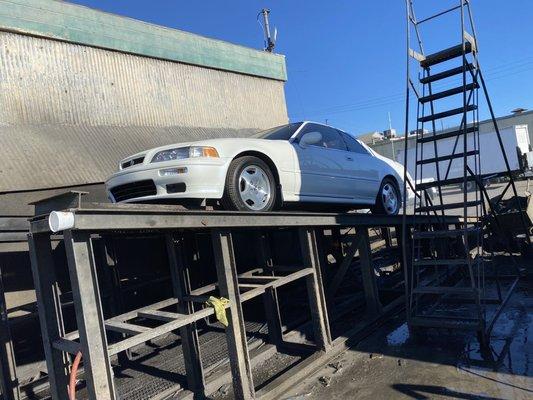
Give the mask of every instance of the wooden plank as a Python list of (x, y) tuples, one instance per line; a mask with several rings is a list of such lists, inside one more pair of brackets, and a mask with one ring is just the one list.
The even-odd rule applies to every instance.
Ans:
[(211, 235), (212, 239), (218, 279), (220, 291), (220, 295), (228, 299), (230, 304), (228, 318), (229, 324), (226, 330), (226, 336), (233, 381), (234, 395), (236, 399), (254, 399), (255, 393), (249, 356), (240, 295), (238, 289), (234, 251), (231, 235), (229, 231), (214, 230)]
[(116, 396), (114, 385), (113, 371), (111, 367), (103, 318), (103, 313), (100, 299), (93, 250), (90, 235), (87, 233), (68, 230), (64, 232), (64, 239), (77, 322), (84, 361), (85, 378), (87, 383), (87, 388), (90, 398), (106, 400), (114, 400)]
[(146, 332), (150, 330), (150, 328), (129, 323), (116, 321), (106, 321), (105, 326), (106, 330), (110, 330), (116, 332), (123, 333), (129, 335), (135, 335), (141, 333)]

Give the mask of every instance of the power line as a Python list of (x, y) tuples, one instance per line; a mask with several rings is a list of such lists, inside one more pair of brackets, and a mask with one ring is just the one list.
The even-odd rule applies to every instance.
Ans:
[[(349, 104), (328, 107), (309, 112), (302, 113), (292, 117), (293, 118), (303, 115), (310, 115), (315, 117), (364, 110), (388, 105), (398, 103), (404, 100), (405, 93), (400, 92), (388, 96), (384, 96)], [(525, 72), (533, 69), (533, 58), (527, 58), (510, 64), (509, 63), (495, 67), (487, 69), (488, 73), (485, 74), (486, 80), (495, 80)], [(438, 89), (438, 88), (451, 85), (449, 81), (447, 82), (442, 82), (438, 85), (432, 87)], [(455, 81), (456, 85), (461, 82)]]

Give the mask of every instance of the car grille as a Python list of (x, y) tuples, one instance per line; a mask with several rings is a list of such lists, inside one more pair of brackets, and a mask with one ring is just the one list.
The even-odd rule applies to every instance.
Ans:
[(131, 199), (136, 198), (147, 196), (156, 195), (157, 193), (156, 187), (153, 180), (144, 180), (117, 186), (110, 189), (111, 193), (113, 196), (116, 202), (119, 202)]
[(144, 161), (144, 156), (136, 158), (132, 159), (131, 159), (122, 163), (121, 166), (122, 169), (125, 169), (131, 167), (135, 165), (140, 164)]

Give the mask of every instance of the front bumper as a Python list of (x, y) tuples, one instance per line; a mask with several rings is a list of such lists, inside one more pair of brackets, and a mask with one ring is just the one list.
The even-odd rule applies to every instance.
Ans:
[[(172, 199), (219, 199), (223, 196), (226, 173), (230, 160), (222, 158), (212, 159), (201, 159), (189, 159), (177, 162), (150, 163), (120, 171), (111, 176), (106, 183), (106, 189), (109, 199), (113, 202), (117, 202), (112, 192), (113, 189), (123, 185), (144, 181), (154, 181), (156, 194), (136, 196), (118, 202), (130, 202), (167, 200)], [(178, 193), (169, 192), (167, 185), (179, 184), (186, 189)], [(160, 171), (168, 169), (181, 169), (182, 172), (172, 175), (162, 176)]]

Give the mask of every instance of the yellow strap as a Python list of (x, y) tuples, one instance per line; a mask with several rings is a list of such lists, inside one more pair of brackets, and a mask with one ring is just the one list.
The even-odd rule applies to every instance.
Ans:
[(229, 300), (223, 297), (218, 298), (211, 295), (206, 302), (207, 305), (213, 307), (215, 311), (215, 316), (220, 323), (222, 323), (226, 328), (228, 325), (228, 320), (226, 314), (226, 306), (229, 302)]

